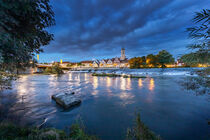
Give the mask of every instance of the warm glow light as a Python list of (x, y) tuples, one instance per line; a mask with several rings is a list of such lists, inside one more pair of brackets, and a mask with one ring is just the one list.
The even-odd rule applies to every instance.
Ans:
[(37, 59), (39, 62), (39, 55), (37, 55)]
[(126, 87), (129, 91), (131, 88), (131, 78), (125, 78), (127, 79), (126, 82)]
[(72, 79), (72, 73), (69, 73), (69, 81), (73, 80)]
[(88, 79), (88, 74), (86, 72), (84, 75), (85, 81), (89, 80)]
[(93, 87), (94, 89), (98, 88), (98, 77), (97, 76), (93, 76)]
[(121, 77), (120, 82), (121, 80), (121, 85), (120, 86), (121, 90), (126, 90), (126, 78)]
[(19, 84), (18, 85), (17, 90), (19, 95), (21, 96), (25, 95), (27, 91), (27, 85), (28, 87), (27, 82), (27, 80), (28, 76), (25, 76), (21, 77), (19, 81), (21, 83)]
[(208, 67), (208, 65), (204, 64), (198, 64), (198, 67)]
[(107, 87), (111, 87), (112, 83), (110, 76), (109, 78), (108, 76), (106, 81), (107, 83)]
[(153, 91), (155, 86), (154, 80), (155, 79), (151, 78), (149, 84), (149, 90), (152, 91)]
[(141, 77), (138, 81), (138, 84), (140, 88), (143, 86)]

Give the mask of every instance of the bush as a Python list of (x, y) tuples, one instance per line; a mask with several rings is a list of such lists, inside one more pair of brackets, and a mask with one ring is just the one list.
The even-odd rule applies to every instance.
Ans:
[(67, 135), (63, 130), (59, 130), (52, 128), (39, 129), (31, 127), (23, 127), (17, 126), (13, 124), (9, 123), (1, 123), (0, 126), (0, 140), (96, 140), (98, 139), (94, 136), (91, 136), (85, 133), (85, 131), (81, 128), (79, 124), (74, 124), (72, 125), (70, 131), (71, 129), (70, 135)]
[(5, 89), (10, 89), (11, 87), (11, 81), (16, 79), (17, 77), (17, 75), (12, 74), (5, 72), (0, 71), (0, 91), (4, 90)]
[(59, 64), (56, 64), (51, 67), (47, 67), (44, 72), (46, 74), (63, 74), (63, 70), (60, 68)]
[(127, 130), (127, 140), (158, 140), (162, 139), (160, 137), (155, 135), (152, 131), (150, 131), (148, 127), (147, 128), (141, 120), (140, 115), (141, 114), (137, 114), (137, 116), (135, 122), (135, 126), (132, 128)]

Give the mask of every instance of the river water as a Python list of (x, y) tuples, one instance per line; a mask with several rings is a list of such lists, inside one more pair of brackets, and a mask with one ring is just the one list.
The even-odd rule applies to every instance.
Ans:
[[(135, 112), (140, 112), (142, 120), (149, 128), (164, 139), (169, 140), (200, 140), (209, 139), (210, 129), (208, 122), (210, 118), (210, 102), (206, 95), (196, 96), (193, 91), (185, 90), (183, 86), (180, 85), (180, 81), (187, 76), (185, 75), (162, 75), (140, 79), (134, 79), (118, 77), (114, 78), (108, 77), (94, 77), (89, 73), (71, 72), (61, 76), (47, 75), (23, 75), (18, 80), (13, 83), (13, 89), (4, 91), (3, 95), (10, 95), (15, 98), (12, 104), (8, 108), (8, 115), (10, 112), (21, 115), (18, 121), (32, 125), (39, 125), (44, 119), (47, 120), (44, 127), (55, 127), (61, 129), (66, 129), (79, 118), (81, 118), (88, 132), (95, 135), (104, 140), (112, 140), (125, 139), (127, 127), (132, 127), (135, 117)], [(51, 95), (64, 92), (68, 93), (73, 92), (82, 99), (82, 104), (79, 106), (69, 110), (64, 110), (57, 105), (51, 98)], [(2, 104), (5, 104), (8, 100), (1, 100)]]

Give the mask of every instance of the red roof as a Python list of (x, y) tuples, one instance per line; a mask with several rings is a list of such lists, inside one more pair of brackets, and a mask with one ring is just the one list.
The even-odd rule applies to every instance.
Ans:
[(93, 63), (93, 61), (81, 61), (81, 63)]

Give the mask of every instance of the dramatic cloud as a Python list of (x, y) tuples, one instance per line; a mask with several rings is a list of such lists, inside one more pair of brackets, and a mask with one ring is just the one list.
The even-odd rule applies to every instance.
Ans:
[(146, 55), (150, 53), (156, 53), (160, 50), (165, 49), (169, 51), (176, 56), (182, 54), (186, 51), (186, 47), (190, 42), (185, 31), (186, 27), (192, 26), (191, 20), (195, 12), (207, 7), (207, 0), (200, 1), (198, 0), (67, 0), (52, 0), (51, 3), (55, 13), (56, 25), (48, 30), (55, 34), (55, 40), (47, 47), (45, 47), (45, 53), (41, 54), (43, 61), (49, 61), (62, 59), (70, 61), (75, 61), (86, 60), (94, 58), (99, 58), (97, 59), (119, 56), (121, 47), (125, 47), (127, 56), (129, 57)]

